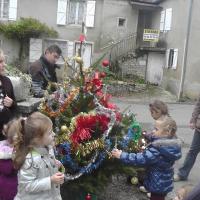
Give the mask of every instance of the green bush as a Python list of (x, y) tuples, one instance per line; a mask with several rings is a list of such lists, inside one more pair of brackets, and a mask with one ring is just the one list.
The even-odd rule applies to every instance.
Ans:
[(31, 18), (22, 18), (14, 22), (4, 23), (5, 22), (0, 23), (0, 33), (2, 33), (5, 37), (9, 39), (13, 39), (18, 40), (19, 44), (20, 44), (19, 59), (20, 63), (23, 65), (24, 58), (27, 56), (28, 56), (29, 48), (29, 42), (30, 38), (49, 37), (57, 37), (58, 35), (57, 31), (56, 31), (52, 28), (48, 27), (45, 23), (41, 23), (39, 20)]

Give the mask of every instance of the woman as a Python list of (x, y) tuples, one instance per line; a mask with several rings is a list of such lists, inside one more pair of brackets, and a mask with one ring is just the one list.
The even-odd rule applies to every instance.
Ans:
[(192, 117), (189, 124), (190, 128), (195, 130), (194, 133), (191, 145), (190, 146), (189, 152), (187, 154), (183, 164), (182, 165), (179, 169), (177, 174), (174, 175), (174, 181), (183, 181), (187, 180), (190, 172), (195, 162), (196, 158), (200, 151), (200, 96), (196, 104), (196, 105), (192, 114)]
[(15, 109), (16, 109), (16, 103), (13, 88), (12, 84), (9, 78), (4, 75), (5, 63), (5, 56), (2, 50), (0, 48), (0, 141), (5, 139), (4, 135), (2, 133), (3, 125), (5, 124), (13, 117)]

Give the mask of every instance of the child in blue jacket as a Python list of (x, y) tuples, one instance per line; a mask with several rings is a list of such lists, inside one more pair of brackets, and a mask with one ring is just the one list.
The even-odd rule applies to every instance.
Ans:
[(151, 138), (151, 141), (149, 145), (143, 152), (137, 153), (132, 153), (122, 152), (122, 150), (114, 149), (112, 152), (113, 157), (120, 159), (122, 162), (136, 166), (145, 167), (146, 169), (146, 176), (144, 182), (145, 189), (151, 193), (151, 200), (164, 200), (166, 195), (173, 189), (173, 177), (174, 171), (173, 166), (175, 161), (181, 158), (181, 145), (180, 141), (176, 137), (176, 132), (177, 128), (176, 123), (170, 116), (160, 123), (156, 124), (156, 126)]

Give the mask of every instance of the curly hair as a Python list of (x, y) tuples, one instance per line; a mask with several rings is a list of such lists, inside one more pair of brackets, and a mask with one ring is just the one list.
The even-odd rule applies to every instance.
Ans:
[(36, 112), (32, 114), (27, 118), (21, 118), (17, 119), (16, 124), (17, 122), (17, 127), (16, 131), (17, 135), (15, 140), (14, 142), (14, 146), (15, 152), (13, 161), (16, 169), (20, 169), (23, 164), (24, 164), (26, 157), (27, 154), (32, 151), (34, 146), (38, 144), (38, 143), (44, 135), (52, 125), (50, 118), (39, 112)]

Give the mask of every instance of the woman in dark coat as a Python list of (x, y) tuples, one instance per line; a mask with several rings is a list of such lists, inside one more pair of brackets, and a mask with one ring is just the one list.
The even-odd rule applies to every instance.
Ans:
[(4, 54), (2, 50), (0, 50), (0, 141), (5, 139), (4, 135), (2, 133), (3, 125), (7, 123), (14, 115), (14, 111), (16, 110), (16, 103), (13, 88), (12, 84), (9, 78), (4, 75), (5, 63), (5, 58)]

